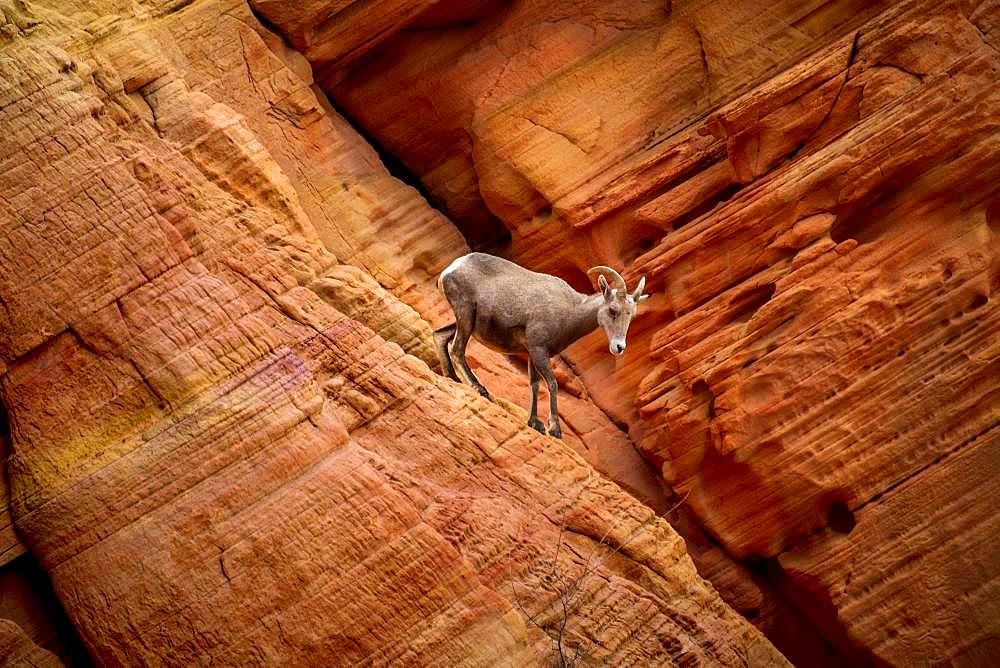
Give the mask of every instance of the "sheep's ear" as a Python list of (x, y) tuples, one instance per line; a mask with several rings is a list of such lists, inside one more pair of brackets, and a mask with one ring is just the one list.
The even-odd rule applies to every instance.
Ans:
[(645, 276), (641, 277), (635, 290), (633, 293), (633, 300), (637, 303), (643, 299), (648, 298), (648, 295), (643, 295), (643, 291), (645, 286)]
[(612, 289), (603, 275), (598, 277), (598, 287), (602, 292), (606, 302), (609, 302), (613, 300), (614, 296)]

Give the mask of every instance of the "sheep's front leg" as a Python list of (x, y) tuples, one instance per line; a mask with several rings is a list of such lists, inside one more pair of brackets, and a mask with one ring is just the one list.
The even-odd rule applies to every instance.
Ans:
[(557, 438), (562, 438), (557, 405), (557, 396), (558, 386), (550, 364), (548, 351), (543, 348), (538, 347), (528, 350), (531, 364), (536, 371), (547, 383), (549, 394), (550, 408), (548, 434)]
[(534, 366), (529, 358), (528, 364), (531, 392), (530, 413), (528, 425), (540, 433), (545, 434), (545, 429), (542, 423), (537, 416), (537, 398), (539, 381), (540, 377)]

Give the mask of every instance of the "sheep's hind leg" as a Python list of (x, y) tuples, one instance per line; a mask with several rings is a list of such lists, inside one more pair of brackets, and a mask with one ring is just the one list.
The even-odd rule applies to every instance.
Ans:
[(558, 385), (550, 364), (548, 352), (542, 348), (534, 348), (529, 351), (530, 361), (538, 374), (546, 380), (549, 393), (550, 409), (548, 435), (558, 438), (562, 438), (557, 405), (557, 397)]
[(529, 375), (531, 390), (530, 414), (527, 425), (542, 434), (546, 433), (545, 428), (537, 416), (537, 400), (538, 388), (540, 376), (529, 359), (528, 363)]
[(461, 381), (455, 370), (453, 362), (449, 353), (449, 342), (453, 339), (456, 329), (456, 324), (453, 323), (434, 331), (434, 339), (438, 355), (441, 365), (443, 375), (457, 382)]
[(457, 313), (455, 314), (459, 316), (456, 322), (456, 332), (451, 344), (451, 353), (458, 362), (462, 370), (466, 375), (471, 385), (486, 399), (491, 399), (490, 395), (487, 389), (482, 384), (469, 367), (465, 354), (466, 347), (472, 332), (472, 322), (474, 322), (474, 310), (470, 317), (464, 318)]

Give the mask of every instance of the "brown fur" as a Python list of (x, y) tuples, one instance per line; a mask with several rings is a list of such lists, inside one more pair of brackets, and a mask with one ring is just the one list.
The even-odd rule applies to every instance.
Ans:
[(561, 437), (556, 399), (557, 385), (548, 359), (600, 325), (607, 335), (612, 354), (624, 352), (627, 329), (636, 312), (636, 303), (648, 296), (641, 294), (643, 280), (633, 295), (624, 290), (624, 281), (611, 271), (620, 288), (612, 288), (602, 275), (598, 281), (601, 291), (591, 295), (580, 294), (560, 278), (531, 271), (501, 258), (480, 253), (472, 253), (456, 260), (440, 276), (438, 284), (456, 316), (456, 323), (436, 331), (435, 336), (444, 374), (459, 381), (454, 365), (456, 360), (472, 385), (486, 398), (490, 394), (467, 366), (465, 351), (469, 338), (474, 337), (488, 347), (506, 354), (528, 353), (532, 395), (529, 425), (541, 432), (546, 433), (537, 415), (537, 390), (540, 377), (546, 380), (550, 398), (549, 434)]

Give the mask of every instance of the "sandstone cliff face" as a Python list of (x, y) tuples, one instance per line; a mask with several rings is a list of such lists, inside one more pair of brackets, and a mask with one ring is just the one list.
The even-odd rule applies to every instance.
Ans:
[[(699, 577), (680, 538), (667, 523), (560, 443), (530, 431), (520, 415), (433, 374), (429, 333), (447, 314), (432, 281), (444, 264), (467, 249), (461, 233), (411, 189), (390, 176), (371, 149), (313, 88), (309, 63), (262, 25), (241, 0), (0, 4), (0, 379), (0, 395), (9, 429), (10, 508), (19, 539), (38, 560), (92, 657), (98, 664), (540, 665), (553, 660), (558, 646), (597, 664), (786, 665), (782, 656)], [(627, 442), (581, 388), (573, 414), (577, 447), (586, 452), (597, 438), (626, 452)], [(643, 477), (636, 492), (664, 502), (656, 482)]]
[[(334, 104), (412, 171), (473, 244), (500, 251), (531, 268), (557, 272), (584, 290), (586, 267), (599, 263), (625, 267), (631, 281), (645, 274), (654, 297), (634, 326), (629, 356), (619, 364), (607, 358), (595, 335), (564, 355), (592, 399), (629, 428), (629, 436), (727, 555), (756, 566), (854, 663), (983, 662), (997, 653), (1000, 560), (993, 549), (1000, 532), (990, 501), (998, 492), (997, 287), (1000, 282), (999, 9), (996, 2), (796, 2), (552, 3), (527, 1), (475, 7), (469, 16), (425, 14), (364, 56), (335, 44), (305, 48)], [(709, 548), (703, 566), (719, 584), (747, 579)], [(322, 15), (315, 36), (352, 16)]]

